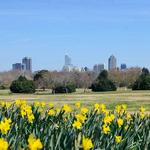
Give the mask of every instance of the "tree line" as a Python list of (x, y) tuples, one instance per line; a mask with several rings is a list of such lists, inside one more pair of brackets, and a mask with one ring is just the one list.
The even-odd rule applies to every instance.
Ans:
[[(10, 88), (14, 82), (15, 81), (21, 76), (25, 77), (26, 79), (31, 81), (34, 83), (35, 89), (44, 89), (42, 90), (48, 89), (52, 89), (53, 93), (57, 93), (57, 91), (59, 92), (60, 90), (66, 93), (74, 92), (76, 88), (83, 88), (84, 90), (85, 91), (90, 88), (94, 91), (106, 91), (115, 90), (119, 87), (124, 87), (131, 88), (134, 90), (133, 86), (136, 86), (139, 81), (148, 82), (149, 77), (147, 77), (149, 74), (149, 70), (145, 68), (144, 69), (138, 68), (132, 68), (122, 71), (118, 70), (114, 70), (107, 72), (105, 69), (101, 74), (97, 74), (93, 72), (60, 72), (54, 71), (42, 70), (35, 72), (32, 74), (17, 72), (12, 72), (14, 71), (0, 73), (0, 87), (1, 89)], [(147, 71), (146, 78), (147, 79), (138, 79), (143, 77), (143, 71)]]

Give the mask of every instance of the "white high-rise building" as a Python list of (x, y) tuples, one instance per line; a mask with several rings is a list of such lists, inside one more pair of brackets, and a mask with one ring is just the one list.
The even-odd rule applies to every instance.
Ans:
[(108, 70), (112, 70), (117, 69), (117, 60), (115, 56), (113, 55), (111, 55), (108, 61)]
[(66, 72), (75, 72), (73, 71), (81, 72), (82, 69), (80, 67), (72, 65), (71, 58), (67, 55), (65, 55), (65, 65), (64, 65), (62, 70)]
[(71, 58), (67, 55), (65, 55), (65, 66), (67, 66), (71, 65)]

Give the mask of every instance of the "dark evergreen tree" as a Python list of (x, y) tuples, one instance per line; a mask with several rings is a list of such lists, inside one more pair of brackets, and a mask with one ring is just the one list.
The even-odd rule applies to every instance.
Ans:
[(26, 77), (20, 76), (17, 80), (13, 81), (10, 87), (11, 92), (16, 93), (35, 93), (35, 85), (33, 81), (31, 80), (27, 80)]
[(105, 69), (104, 71), (102, 71), (94, 82), (91, 86), (92, 91), (96, 92), (103, 91), (116, 91), (116, 89), (117, 89), (115, 84), (109, 79), (108, 78), (108, 73)]
[(150, 74), (148, 69), (147, 68), (143, 68), (142, 71), (141, 75), (139, 77), (135, 82), (132, 87), (132, 90), (150, 90)]

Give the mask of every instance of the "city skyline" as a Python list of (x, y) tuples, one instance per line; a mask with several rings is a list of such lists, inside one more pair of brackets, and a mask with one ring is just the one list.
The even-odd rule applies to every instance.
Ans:
[[(99, 73), (104, 70), (109, 70), (109, 71), (117, 69), (121, 70), (125, 70), (128, 69), (127, 64), (125, 63), (117, 64), (117, 59), (113, 54), (109, 57), (108, 58), (108, 65), (106, 68), (105, 63), (106, 62), (98, 62), (97, 64), (93, 64), (92, 68), (91, 68), (88, 66), (87, 65), (83, 66), (84, 65), (80, 66), (76, 66), (73, 64), (72, 63), (72, 58), (67, 54), (65, 54), (64, 59), (64, 64), (61, 70), (56, 69), (56, 68), (50, 71), (56, 70), (59, 71), (68, 71), (66, 72), (77, 71), (82, 72), (87, 70), (92, 71), (96, 73)], [(32, 62), (32, 58), (26, 56), (22, 58), (22, 62), (16, 62), (12, 64), (12, 70), (15, 71), (25, 71), (32, 72), (32, 64), (33, 66)], [(34, 70), (33, 72), (36, 71), (37, 71), (39, 70)], [(134, 67), (138, 67), (136, 66), (131, 66)], [(42, 68), (41, 70), (43, 70)]]
[[(85, 67), (86, 67), (92, 71), (94, 71), (94, 67), (100, 67), (99, 69), (97, 68), (99, 70), (103, 70), (102, 68), (106, 69), (107, 70), (119, 69), (124, 70), (120, 68), (124, 67), (128, 68), (135, 67), (141, 67), (142, 69), (142, 66), (136, 65), (132, 66), (128, 66), (130, 65), (125, 62), (121, 61), (120, 60), (118, 64), (118, 58), (114, 55), (112, 54), (106, 58), (105, 62), (99, 61), (100, 62), (95, 62), (89, 66), (86, 64), (85, 65), (83, 64), (76, 66), (78, 65), (74, 65), (79, 63), (76, 62), (76, 63), (73, 61), (75, 63), (72, 63), (72, 58), (68, 53), (64, 55), (63, 62), (61, 65), (60, 63), (61, 67), (60, 69), (56, 68), (49, 68), (51, 69), (44, 67), (40, 69), (35, 69), (37, 70), (32, 69), (34, 65), (35, 64), (31, 62), (33, 61), (34, 63), (34, 61), (31, 57), (25, 56), (23, 56), (22, 62), (18, 61), (14, 61), (11, 66), (13, 66), (9, 68), (11, 69), (5, 70), (0, 70), (1, 71), (2, 71), (19, 70), (17, 71), (22, 70), (24, 70), (24, 64), (23, 59), (30, 59), (30, 63), (32, 64), (27, 65), (30, 67), (25, 69), (26, 70), (30, 70), (32, 72), (33, 70), (33, 72), (38, 70), (42, 70), (44, 69), (53, 71), (54, 70), (60, 71), (62, 70), (66, 70), (65, 66), (69, 66), (69, 70), (70, 69), (72, 70), (74, 66), (75, 71), (76, 70), (80, 70), (81, 68), (81, 70)], [(115, 64), (111, 64), (115, 62), (111, 62), (110, 61), (111, 56), (112, 58), (113, 56), (116, 60), (115, 65), (117, 67), (111, 68), (113, 69), (109, 68), (109, 64), (110, 65), (114, 65)], [(146, 66), (143, 66), (143, 68), (144, 67)], [(17, 69), (14, 68), (16, 67)], [(110, 62), (110, 63), (110, 64), (108, 63)], [(36, 65), (38, 65), (37, 63)], [(68, 68), (66, 69), (68, 70)]]
[[(31, 0), (22, 1), (18, 0), (9, 1), (0, 1), (0, 38), (0, 71), (9, 70), (11, 69), (10, 63), (11, 64), (18, 61), (25, 56), (31, 56), (34, 62), (33, 70), (47, 69), (52, 70), (56, 69), (61, 70), (64, 61), (62, 57), (67, 53), (73, 58), (73, 63), (77, 66), (86, 65), (92, 68), (93, 64), (100, 62), (106, 62), (108, 57), (113, 53), (118, 59), (118, 64), (127, 63), (129, 67), (132, 66), (146, 67), (150, 68), (149, 58), (150, 54), (150, 32), (149, 28), (150, 24), (150, 0), (128, 0), (124, 1), (116, 0), (81, 0), (38, 0), (39, 1)], [(107, 63), (104, 64), (107, 66)]]

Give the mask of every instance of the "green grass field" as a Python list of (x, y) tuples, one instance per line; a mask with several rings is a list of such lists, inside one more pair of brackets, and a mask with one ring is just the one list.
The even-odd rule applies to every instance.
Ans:
[(140, 106), (144, 106), (149, 113), (150, 111), (150, 91), (139, 91), (123, 90), (119, 90), (116, 92), (106, 92), (94, 93), (90, 91), (88, 91), (85, 93), (84, 94), (83, 89), (78, 89), (76, 93), (70, 94), (61, 94), (53, 95), (52, 96), (51, 91), (40, 92), (40, 91), (35, 94), (12, 94), (7, 90), (0, 91), (0, 100), (9, 101), (14, 101), (17, 99), (23, 99), (28, 101), (29, 102), (39, 101), (43, 101), (47, 103), (52, 102), (56, 105), (61, 106), (65, 103), (71, 104), (71, 105), (76, 102), (79, 101), (83, 104), (89, 106), (95, 103), (102, 103), (106, 104), (109, 109), (113, 109), (117, 104), (127, 104), (128, 108), (128, 110), (133, 111), (137, 111)]

